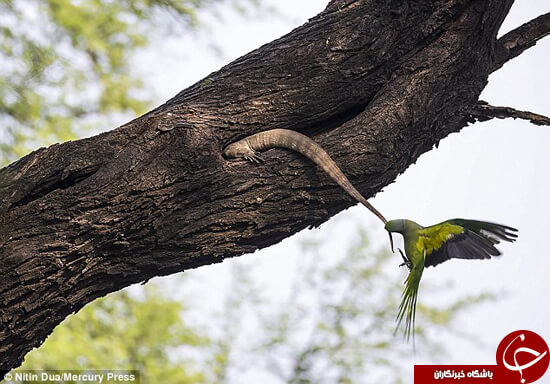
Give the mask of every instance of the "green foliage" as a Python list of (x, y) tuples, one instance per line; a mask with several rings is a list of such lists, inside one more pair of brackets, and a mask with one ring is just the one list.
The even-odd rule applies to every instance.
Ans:
[(208, 345), (208, 340), (197, 331), (187, 326), (182, 319), (185, 309), (181, 303), (165, 298), (157, 292), (154, 285), (149, 284), (143, 292), (145, 296), (140, 299), (132, 297), (126, 290), (95, 301), (76, 314), (69, 317), (62, 323), (40, 348), (28, 354), (21, 370), (140, 370), (142, 383), (199, 383), (204, 382), (196, 361), (185, 357), (185, 350), (191, 348), (200, 350)]
[(239, 6), (237, 0), (51, 0), (0, 0), (0, 167), (20, 157), (39, 146), (77, 138), (99, 127), (110, 127), (123, 116), (129, 118), (141, 113), (150, 105), (150, 99), (145, 95), (142, 82), (132, 69), (132, 56), (136, 49), (144, 47), (156, 39), (197, 27), (201, 10), (224, 2)]

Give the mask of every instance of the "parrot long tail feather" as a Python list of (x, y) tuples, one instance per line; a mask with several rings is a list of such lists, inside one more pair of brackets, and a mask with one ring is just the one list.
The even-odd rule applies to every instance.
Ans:
[(424, 262), (422, 261), (413, 267), (405, 282), (405, 288), (402, 294), (402, 300), (399, 307), (398, 314), (396, 319), (397, 325), (394, 333), (397, 332), (404, 320), (405, 320), (404, 327), (404, 336), (408, 342), (412, 336), (414, 342), (416, 308), (419, 285), (424, 267)]

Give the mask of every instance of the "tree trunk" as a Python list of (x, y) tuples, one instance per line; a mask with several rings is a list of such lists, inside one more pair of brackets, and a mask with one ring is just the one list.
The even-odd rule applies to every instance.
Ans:
[(20, 365), (26, 352), (41, 344), (59, 322), (94, 299), (137, 282), (217, 262), (269, 246), (309, 226), (317, 225), (354, 203), (341, 189), (307, 159), (286, 150), (272, 150), (264, 153), (265, 163), (229, 162), (220, 155), (226, 144), (260, 131), (282, 127), (306, 133), (325, 148), (364, 195), (371, 197), (443, 138), (473, 121), (471, 112), (488, 80), (497, 32), (514, 0), (420, 0), (413, 2), (378, 0), (333, 0), (323, 12), (289, 34), (242, 57), (185, 90), (160, 107), (119, 128), (94, 137), (40, 149), (0, 171), (0, 368), (10, 369)]

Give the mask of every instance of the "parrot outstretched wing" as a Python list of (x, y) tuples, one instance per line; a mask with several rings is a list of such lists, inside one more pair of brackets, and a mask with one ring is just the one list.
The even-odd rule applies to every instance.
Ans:
[(421, 230), (419, 239), (426, 249), (426, 253), (425, 266), (434, 266), (452, 258), (469, 259), (487, 259), (492, 257), (501, 255), (501, 253), (494, 245), (500, 243), (501, 240), (512, 242), (516, 240), (517, 236), (517, 229), (499, 224), (474, 220), (460, 219), (452, 219)]

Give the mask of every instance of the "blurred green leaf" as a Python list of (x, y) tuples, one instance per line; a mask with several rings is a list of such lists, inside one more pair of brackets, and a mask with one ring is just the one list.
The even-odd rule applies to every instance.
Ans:
[[(0, 167), (38, 147), (77, 138), (86, 134), (89, 127), (113, 126), (121, 114), (130, 118), (145, 112), (151, 106), (151, 97), (143, 97), (145, 88), (132, 65), (132, 58), (137, 49), (145, 48), (152, 41), (200, 27), (200, 12), (224, 3), (238, 8), (243, 4), (236, 0), (46, 0), (42, 1), (26, 0), (0, 0), (0, 110)], [(256, 4), (255, 0), (248, 0), (243, 3)]]
[(88, 305), (77, 314), (66, 319), (45, 342), (40, 348), (28, 354), (20, 370), (135, 370), (141, 371), (142, 383), (199, 383), (206, 382), (198, 364), (194, 359), (186, 357), (185, 350), (206, 348), (210, 341), (198, 331), (187, 326), (182, 320), (185, 309), (181, 303), (165, 298), (156, 291), (154, 285), (149, 285), (143, 290), (144, 298), (133, 298), (127, 291), (122, 291), (97, 300)]

